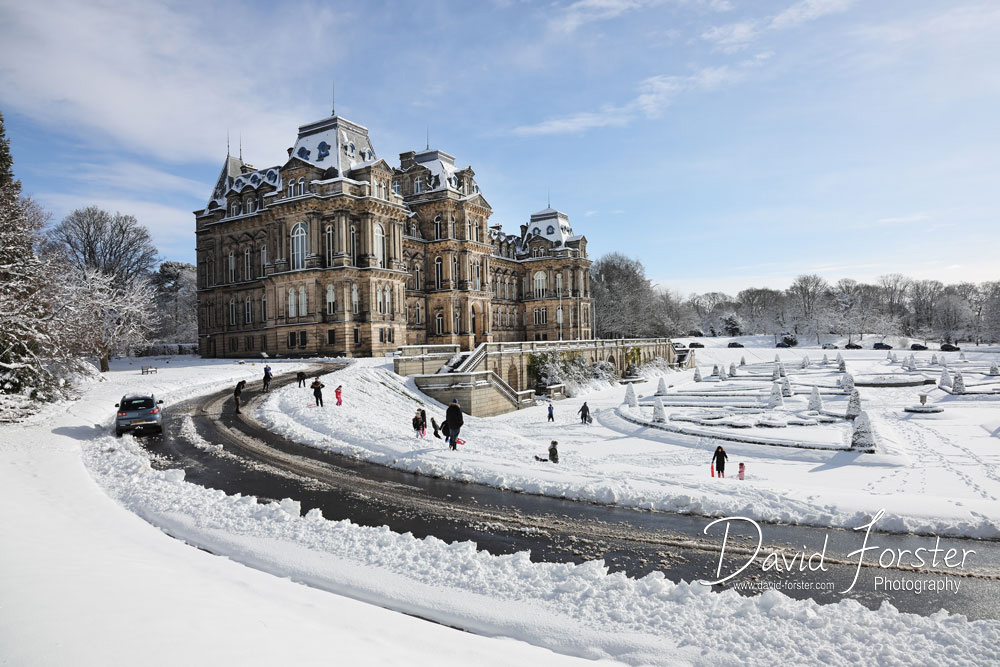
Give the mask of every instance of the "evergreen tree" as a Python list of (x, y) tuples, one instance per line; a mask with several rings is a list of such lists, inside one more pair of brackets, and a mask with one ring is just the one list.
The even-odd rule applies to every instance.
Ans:
[(811, 392), (808, 404), (808, 410), (816, 412), (822, 411), (823, 407), (822, 401), (818, 387), (814, 385)]
[(654, 422), (662, 423), (667, 421), (663, 404), (661, 399), (657, 397), (654, 402), (653, 417)]
[(847, 372), (846, 361), (842, 358), (841, 357), (838, 361), (838, 371), (842, 373), (843, 373)]
[(741, 356), (740, 362), (740, 366), (747, 366), (746, 361), (744, 356)]
[(633, 386), (630, 382), (627, 386), (625, 396), (625, 403), (631, 408), (637, 408), (638, 404), (635, 392)]
[(939, 380), (939, 386), (946, 388), (952, 386), (952, 381), (951, 377), (947, 368), (942, 368), (941, 374)]
[(993, 362), (989, 369), (988, 376), (1000, 376), (1000, 366), (995, 362)]
[(953, 382), (952, 391), (955, 394), (964, 394), (966, 390), (964, 378), (961, 372), (955, 374)]
[(16, 186), (19, 192), (19, 182), (15, 180), (13, 169), (13, 161), (10, 149), (9, 141), (6, 136), (3, 115), (4, 114), (0, 113), (0, 189), (10, 186)]
[(665, 380), (662, 376), (659, 380), (658, 387), (656, 393), (657, 396), (662, 396), (667, 394), (667, 389)]
[(736, 371), (736, 367), (735, 363), (731, 363), (729, 367), (729, 376), (731, 377), (735, 377), (737, 373)]
[(697, 367), (696, 367), (694, 372), (694, 376), (693, 378), (695, 382), (702, 382), (703, 379), (699, 368)]
[(782, 390), (782, 395), (785, 397), (791, 397), (793, 394), (790, 384), (790, 382), (787, 377), (783, 377), (780, 382)]
[(775, 381), (772, 385), (771, 392), (767, 404), (767, 408), (772, 409), (784, 407), (784, 404), (782, 388), (782, 383)]
[(842, 389), (845, 393), (849, 393), (855, 389), (855, 381), (852, 374), (846, 372), (842, 377), (841, 381), (841, 385)]
[(852, 449), (855, 449), (869, 452), (873, 451), (876, 445), (873, 432), (868, 414), (862, 410), (854, 420), (853, 427), (851, 445)]
[(860, 396), (856, 389), (851, 392), (848, 402), (846, 413), (846, 418), (852, 420), (858, 417), (861, 412), (861, 401)]

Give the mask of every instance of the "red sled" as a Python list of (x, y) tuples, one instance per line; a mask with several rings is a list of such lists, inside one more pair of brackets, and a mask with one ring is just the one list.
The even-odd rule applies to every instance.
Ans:
[(456, 439), (456, 444), (459, 445), (463, 445), (467, 442), (459, 438)]
[(711, 475), (714, 479), (715, 476), (715, 473), (714, 464), (711, 464), (710, 462), (710, 469)]

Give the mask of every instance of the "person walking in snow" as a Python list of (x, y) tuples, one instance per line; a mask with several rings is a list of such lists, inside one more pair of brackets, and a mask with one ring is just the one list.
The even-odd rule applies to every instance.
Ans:
[(247, 384), (245, 380), (240, 380), (236, 385), (234, 391), (235, 410), (235, 414), (241, 414), (241, 394), (246, 384)]
[(326, 386), (320, 381), (319, 377), (315, 378), (310, 387), (313, 391), (314, 396), (318, 407), (323, 407), (322, 389)]
[(717, 473), (720, 478), (724, 478), (725, 468), (725, 463), (728, 458), (727, 454), (723, 447), (719, 444), (713, 455), (713, 461)]
[(541, 457), (535, 456), (535, 460), (542, 462), (548, 462), (559, 463), (559, 457), (557, 447), (558, 443), (554, 439), (550, 444), (548, 451), (548, 458), (546, 459)]
[(270, 365), (265, 365), (264, 369), (263, 378), (263, 391), (268, 393), (270, 384), (272, 377), (272, 371)]
[(578, 411), (581, 416), (581, 422), (587, 424), (590, 420), (590, 411), (589, 407), (585, 401), (582, 406)]
[(335, 391), (336, 405), (341, 407), (342, 403), (342, 385), (338, 385)]
[(415, 433), (415, 437), (419, 438), (423, 436), (424, 431), (424, 427), (423, 420), (420, 413), (420, 410), (417, 410), (412, 420), (412, 426)]
[(426, 411), (422, 408), (418, 410), (420, 414), (422, 422), (422, 430), (421, 437), (426, 437), (427, 419)]
[(307, 378), (306, 373), (300, 370), (297, 374), (298, 387), (300, 388), (306, 386), (306, 382)]
[(547, 415), (547, 422), (554, 422), (554, 405), (550, 402), (548, 406)]
[(464, 425), (464, 416), (457, 399), (453, 399), (446, 412), (446, 417), (445, 424), (448, 430), (447, 434), (450, 449), (457, 450), (458, 438), (461, 427)]
[(441, 428), (432, 416), (430, 422), (433, 430), (433, 434), (435, 438), (441, 439), (441, 434), (440, 432)]

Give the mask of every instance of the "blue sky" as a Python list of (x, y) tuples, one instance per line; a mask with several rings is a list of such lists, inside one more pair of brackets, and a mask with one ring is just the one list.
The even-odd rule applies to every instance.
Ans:
[(235, 153), (241, 136), (244, 158), (258, 167), (281, 164), (299, 125), (329, 115), (331, 83), (336, 80), (338, 114), (369, 127), (377, 154), (396, 165), (400, 151), (423, 148), (428, 126), (431, 144), (472, 165), (494, 216), (510, 232), (551, 200), (588, 239), (593, 257), (615, 250), (642, 260), (651, 279), (685, 293), (759, 286), (785, 287), (800, 272), (866, 280), (891, 271), (949, 282), (998, 279), (1000, 147), (1000, 3), (821, 0), (746, 2), (738, 0), (582, 0), (575, 2), (431, 2), (317, 3), (8, 2), (0, 6), (0, 98), (19, 178), (57, 220), (73, 209), (92, 203), (135, 215), (150, 227), (165, 259), (193, 260), (193, 210), (204, 206), (225, 156), (227, 130)]

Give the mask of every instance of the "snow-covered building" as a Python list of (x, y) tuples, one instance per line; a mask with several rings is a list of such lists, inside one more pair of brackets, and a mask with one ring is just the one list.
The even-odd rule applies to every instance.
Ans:
[(367, 128), (335, 115), (301, 126), (284, 164), (260, 169), (228, 155), (207, 206), (196, 212), (200, 349), (203, 356), (244, 356), (251, 354), (366, 356), (390, 351), (403, 344), (458, 344), (467, 350), (482, 342), (591, 338), (589, 268), (585, 237), (573, 233), (567, 214), (549, 208), (532, 215), (519, 234), (507, 234), (489, 220), (493, 211), (481, 192), (472, 167), (457, 168), (454, 156), (438, 149), (402, 153), (398, 168), (376, 156)]

